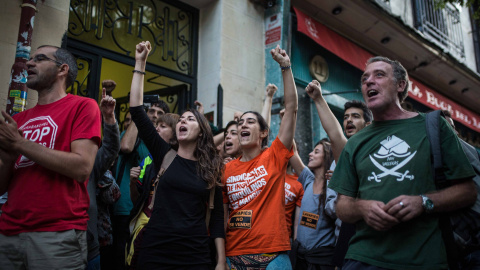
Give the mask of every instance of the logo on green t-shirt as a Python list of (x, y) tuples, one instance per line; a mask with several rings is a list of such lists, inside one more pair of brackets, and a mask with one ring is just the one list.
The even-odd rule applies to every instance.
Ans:
[(402, 181), (406, 178), (412, 180), (414, 179), (414, 175), (409, 173), (409, 169), (403, 172), (399, 171), (414, 157), (417, 152), (412, 153), (409, 151), (410, 147), (405, 141), (393, 135), (386, 138), (386, 139), (380, 142), (380, 149), (373, 156), (369, 155), (370, 159), (375, 167), (382, 171), (376, 173), (373, 171), (371, 172), (372, 176), (368, 176), (368, 181), (374, 180), (380, 183), (382, 178), (390, 175), (397, 177), (396, 181)]

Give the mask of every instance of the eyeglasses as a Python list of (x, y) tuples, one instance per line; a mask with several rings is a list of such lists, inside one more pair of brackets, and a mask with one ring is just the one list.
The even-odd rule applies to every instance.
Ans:
[(38, 54), (33, 57), (32, 59), (32, 56), (29, 60), (29, 61), (33, 60), (36, 63), (44, 61), (51, 61), (57, 64), (57, 66), (63, 65), (62, 64), (62, 63), (47, 56), (43, 54)]

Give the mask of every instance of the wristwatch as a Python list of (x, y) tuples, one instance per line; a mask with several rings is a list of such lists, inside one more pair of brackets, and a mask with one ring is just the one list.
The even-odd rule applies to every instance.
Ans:
[(422, 206), (427, 214), (433, 212), (434, 206), (434, 204), (432, 200), (428, 197), (422, 194), (421, 193), (422, 202)]

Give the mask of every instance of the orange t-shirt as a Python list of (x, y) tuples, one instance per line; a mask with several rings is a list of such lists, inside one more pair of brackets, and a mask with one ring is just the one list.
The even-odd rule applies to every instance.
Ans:
[(296, 206), (300, 207), (304, 192), (303, 187), (301, 183), (297, 181), (298, 177), (297, 175), (286, 174), (285, 181), (285, 210), (288, 233), (288, 236), (291, 237), (292, 235), (292, 220), (294, 211)]
[(224, 204), (229, 204), (230, 212), (228, 219), (226, 239), (226, 255), (231, 256), (277, 252), (289, 250), (290, 246), (285, 216), (285, 184), (286, 166), (293, 152), (288, 150), (277, 137), (270, 147), (253, 159), (247, 162), (241, 162), (239, 158), (230, 162), (226, 166), (223, 181)]

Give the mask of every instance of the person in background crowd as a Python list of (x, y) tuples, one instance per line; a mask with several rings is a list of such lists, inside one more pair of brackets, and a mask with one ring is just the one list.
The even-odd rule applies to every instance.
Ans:
[(113, 262), (115, 259), (112, 247), (113, 243), (112, 225), (111, 218), (111, 207), (120, 197), (120, 189), (115, 180), (111, 171), (107, 170), (104, 174), (98, 181), (96, 189), (96, 193), (98, 218), (97, 228), (98, 232), (98, 239), (100, 247), (100, 261), (102, 270), (107, 270), (111, 269), (114, 270), (114, 266)]
[(4, 119), (0, 119), (0, 194), (8, 191), (8, 200), (2, 209), (0, 220), (0, 261), (3, 269), (83, 269), (87, 266), (87, 243), (86, 234), (88, 217), (87, 212), (89, 204), (87, 188), (87, 181), (92, 169), (100, 142), (101, 124), (99, 108), (95, 100), (66, 93), (66, 89), (74, 82), (78, 70), (74, 56), (65, 49), (47, 45), (39, 47), (27, 62), (27, 87), (38, 92), (38, 102), (36, 106), (11, 117), (2, 111)]
[[(298, 180), (298, 175), (296, 171), (292, 167), (291, 161), (289, 161), (286, 172), (285, 183), (285, 206), (286, 218), (288, 233), (292, 243), (297, 238), (297, 234), (300, 212), (301, 203), (304, 195), (304, 189), (302, 185)], [(281, 120), (283, 117), (285, 110), (286, 109), (282, 109), (279, 114)], [(294, 145), (296, 148), (296, 144), (294, 140)]]
[(125, 115), (123, 125), (123, 131), (126, 131), (131, 123), (132, 123), (131, 115), (130, 112), (127, 112)]
[[(130, 193), (134, 207), (131, 213), (130, 229), (131, 229), (129, 242), (127, 246), (127, 251), (128, 255), (126, 261), (130, 269), (136, 269), (138, 253), (137, 249), (139, 248), (141, 243), (145, 226), (150, 218), (154, 204), (154, 195), (155, 189), (158, 184), (157, 177), (158, 172), (155, 169), (155, 165), (150, 154), (142, 162), (139, 167), (132, 167), (130, 175)], [(175, 133), (175, 128), (180, 115), (168, 113), (158, 117), (156, 125), (156, 131), (164, 141), (169, 143), (174, 149), (178, 149), (178, 144)], [(131, 223), (135, 220), (135, 224)]]
[[(471, 145), (464, 141), (463, 139), (459, 138), (462, 147), (469, 161), (477, 175), (473, 178), (477, 192), (477, 199), (472, 208), (478, 212), (478, 209), (480, 209), (480, 156), (476, 149)], [(460, 269), (465, 270), (469, 270), (480, 269), (480, 247), (474, 248), (468, 247), (462, 250), (459, 250), (459, 261)], [(458, 131), (456, 130), (455, 125), (450, 112), (446, 110), (442, 110), (445, 118), (450, 125), (454, 130), (458, 136)], [(453, 223), (452, 226), (460, 226), (460, 224)], [(459, 239), (455, 239), (457, 243), (463, 241)], [(473, 218), (478, 220), (478, 215)], [(460, 246), (465, 245), (465, 243), (460, 243)], [(473, 216), (473, 211), (469, 213)]]
[[(130, 235), (129, 228), (129, 218), (133, 205), (130, 196), (130, 169), (139, 165), (144, 158), (148, 156), (148, 150), (144, 143), (139, 137), (137, 126), (133, 122), (128, 124), (128, 128), (121, 134), (121, 150), (117, 162), (115, 179), (120, 188), (122, 197), (114, 204), (113, 211), (114, 215), (112, 219), (113, 231), (113, 245), (115, 257), (118, 258), (115, 262), (115, 269), (125, 269), (125, 251), (126, 243)], [(157, 118), (161, 115), (169, 112), (169, 106), (161, 100), (157, 103), (153, 103), (147, 110), (148, 117), (152, 126), (156, 123)], [(129, 116), (127, 112), (126, 118)]]
[(325, 177), (325, 173), (333, 161), (333, 154), (331, 146), (328, 140), (324, 139), (316, 144), (314, 149), (309, 155), (309, 160), (308, 167), (305, 167), (296, 150), (294, 155), (290, 161), (294, 170), (300, 173), (298, 180), (303, 186), (304, 194), (301, 204), (298, 230), (296, 239), (292, 246), (291, 256), (292, 264), (295, 269), (335, 269), (332, 260), (335, 243), (335, 225), (336, 215), (334, 206), (337, 195), (333, 190), (327, 188), (327, 181)]
[(290, 60), (286, 52), (277, 46), (271, 53), (274, 60), (280, 65), (284, 83), (285, 115), (281, 124), (278, 136), (270, 148), (263, 150), (268, 141), (268, 126), (262, 116), (256, 112), (247, 112), (242, 115), (238, 123), (239, 137), (242, 150), (242, 156), (228, 163), (222, 181), (224, 185), (224, 204), (229, 204), (230, 210), (227, 229), (226, 250), (229, 263), (232, 269), (256, 268), (279, 267), (278, 269), (291, 269), (289, 259), (285, 252), (290, 249), (285, 216), (285, 172), (288, 161), (292, 154), (291, 150), (295, 128), (297, 105), (297, 95), (292, 73), (290, 69)]
[(103, 80), (102, 83), (102, 88), (105, 88), (107, 97), (108, 96), (112, 96), (112, 92), (115, 90), (116, 86), (116, 82), (112, 80)]
[(96, 194), (97, 188), (101, 178), (103, 178), (108, 169), (114, 161), (120, 149), (119, 131), (115, 116), (115, 107), (116, 101), (110, 96), (106, 96), (106, 89), (103, 87), (102, 98), (100, 105), (100, 109), (103, 119), (103, 130), (104, 134), (101, 147), (99, 149), (95, 158), (95, 162), (87, 184), (87, 188), (90, 199), (90, 205), (88, 211), (89, 219), (87, 225), (88, 263), (87, 270), (91, 270), (100, 269), (101, 265), (100, 246), (99, 240), (98, 225), (97, 197)]
[(408, 94), (409, 80), (405, 68), (397, 61), (393, 61), (385, 57), (373, 57), (367, 61), (366, 67), (361, 79), (363, 97), (375, 120), (348, 141), (340, 157), (329, 186), (339, 194), (336, 209), (338, 217), (345, 222), (356, 223), (356, 231), (350, 242), (343, 269), (448, 269), (445, 246), (438, 223), (438, 217), (435, 213), (447, 212), (470, 205), (475, 201), (477, 195), (472, 178), (475, 174), (464, 153), (457, 138), (445, 120), (441, 121), (440, 128), (441, 146), (444, 170), (447, 179), (453, 186), (437, 191), (431, 169), (431, 157), (430, 144), (426, 134), (425, 115), (404, 110), (401, 106)]
[[(343, 133), (340, 124), (330, 109), (322, 94), (321, 86), (318, 81), (314, 80), (305, 88), (307, 93), (315, 104), (322, 125), (331, 141), (332, 150), (336, 161), (337, 161), (348, 139), (370, 124), (372, 120), (372, 113), (363, 102), (356, 100), (349, 101), (344, 104)], [(348, 242), (355, 232), (355, 226), (352, 224), (345, 223), (338, 219), (335, 221), (336, 227), (335, 233), (337, 238), (333, 260), (335, 265), (340, 268), (343, 264), (344, 258), (348, 248)], [(328, 169), (326, 176), (329, 181), (333, 171)], [(336, 165), (332, 163), (332, 168)]]
[[(210, 238), (214, 239), (217, 253), (217, 269), (226, 269), (221, 189), (218, 185), (222, 172), (223, 163), (215, 148), (212, 132), (205, 117), (196, 110), (192, 109), (182, 114), (176, 126), (176, 134), (179, 147), (176, 155), (171, 164), (159, 179), (155, 195), (154, 204), (151, 217), (145, 228), (142, 242), (140, 247), (137, 268), (142, 269), (210, 269), (210, 254), (208, 229), (210, 233)], [(130, 110), (132, 118), (139, 129), (139, 135), (145, 142), (152, 155), (155, 166), (155, 171), (159, 171), (164, 157), (172, 147), (159, 136), (154, 127), (150, 125), (148, 119), (142, 107), (144, 73), (147, 56), (151, 49), (150, 41), (139, 43), (136, 48), (135, 65), (130, 98)], [(214, 191), (214, 207), (209, 218), (207, 207), (212, 206), (208, 203), (212, 188)]]

